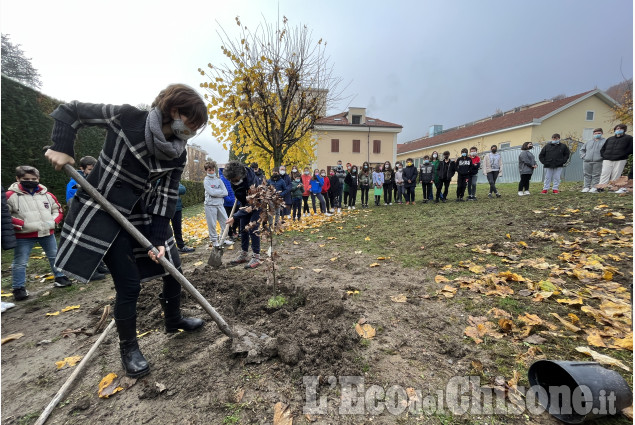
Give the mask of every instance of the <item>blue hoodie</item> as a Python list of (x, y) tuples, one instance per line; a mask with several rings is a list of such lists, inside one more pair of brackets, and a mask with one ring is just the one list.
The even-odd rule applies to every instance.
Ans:
[(232, 190), (231, 183), (226, 179), (222, 173), (223, 173), (223, 169), (219, 169), (219, 173), (221, 181), (223, 182), (227, 190), (228, 194), (228, 195), (224, 197), (224, 206), (229, 207), (233, 207), (235, 200), (234, 191)]
[(322, 177), (318, 175), (314, 175), (314, 177), (312, 177), (310, 181), (311, 189), (311, 193), (316, 194), (317, 194), (321, 193), (324, 182)]

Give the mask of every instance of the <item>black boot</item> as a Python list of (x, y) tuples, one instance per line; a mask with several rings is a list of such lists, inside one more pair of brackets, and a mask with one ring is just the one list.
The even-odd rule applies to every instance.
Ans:
[(116, 319), (117, 330), (119, 335), (121, 360), (122, 364), (127, 376), (134, 378), (139, 378), (146, 375), (150, 372), (149, 364), (144, 357), (139, 348), (136, 336), (136, 315), (126, 319)]
[(181, 316), (180, 303), (181, 296), (179, 295), (166, 299), (162, 293), (159, 297), (161, 305), (162, 305), (165, 317), (165, 324), (166, 332), (176, 332), (180, 329), (184, 331), (193, 331), (203, 326), (204, 322), (203, 320), (196, 318), (185, 318)]

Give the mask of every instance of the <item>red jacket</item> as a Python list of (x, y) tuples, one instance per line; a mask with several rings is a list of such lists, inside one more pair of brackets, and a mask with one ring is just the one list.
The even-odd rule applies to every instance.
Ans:
[(321, 193), (326, 194), (330, 188), (330, 180), (329, 178), (325, 176), (324, 178), (323, 176), (324, 182)]
[(304, 172), (301, 176), (302, 183), (305, 190), (303, 194), (303, 196), (309, 196), (310, 194), (310, 190), (311, 186), (310, 182), (312, 177), (310, 174), (305, 176)]

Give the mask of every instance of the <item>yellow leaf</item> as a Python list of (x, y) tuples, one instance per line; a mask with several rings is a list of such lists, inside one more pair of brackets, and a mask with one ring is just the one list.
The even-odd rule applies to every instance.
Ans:
[(598, 330), (594, 329), (590, 330), (585, 331), (588, 333), (587, 338), (587, 343), (590, 345), (600, 347), (606, 347), (605, 343), (603, 342), (602, 337), (599, 333)]
[(80, 307), (80, 305), (71, 305), (73, 306), (68, 306), (60, 310), (63, 312), (67, 312), (72, 310), (79, 309)]
[(203, 264), (203, 261), (198, 261), (193, 264), (195, 266), (199, 266)]
[(528, 244), (527, 243), (523, 241), (519, 241), (518, 244), (519, 245), (525, 248), (529, 248)]
[(518, 320), (523, 322), (531, 326), (537, 325), (541, 325), (543, 323), (542, 319), (538, 316), (534, 314), (525, 313), (525, 315), (523, 316), (518, 315)]
[(327, 237), (327, 240), (334, 240), (338, 238), (334, 237), (330, 236), (332, 237)]
[(618, 304), (614, 302), (610, 301), (604, 301), (600, 306), (600, 310), (608, 316), (611, 317), (615, 317), (627, 315), (631, 314), (631, 308), (630, 304)]
[(479, 333), (477, 328), (472, 326), (470, 326), (465, 328), (464, 333), (467, 336), (473, 339), (473, 341), (477, 344), (483, 343), (483, 339), (480, 338)]
[(114, 387), (113, 383), (117, 376), (116, 374), (111, 373), (102, 378), (99, 384), (99, 389), (98, 394), (100, 398), (107, 398), (117, 392), (124, 389), (121, 387)]
[(505, 280), (510, 280), (520, 282), (526, 281), (525, 280), (521, 275), (513, 273), (509, 270), (505, 272), (500, 272), (499, 271), (498, 276), (507, 279)]
[(386, 260), (386, 257), (377, 257), (377, 260)]
[(503, 318), (500, 318), (498, 322), (499, 325), (502, 330), (507, 332), (511, 331), (513, 326), (513, 322), (511, 320)]
[(579, 321), (579, 317), (572, 313), (569, 313), (567, 316), (569, 317), (571, 321), (574, 325), (578, 323)]
[(1, 345), (3, 345), (8, 342), (14, 340), (20, 339), (20, 338), (25, 335), (22, 333), (13, 333), (15, 334), (11, 334), (6, 337), (1, 339), (0, 344)]
[(371, 269), (372, 268), (374, 267), (378, 267), (381, 265), (378, 263), (374, 263), (370, 264)]
[(557, 288), (554, 284), (547, 280), (545, 281), (540, 281), (539, 284), (540, 289), (544, 291), (552, 292), (552, 293), (557, 290)]
[(361, 325), (357, 323), (355, 329), (359, 336), (366, 339), (370, 339), (374, 337), (376, 333), (375, 329), (369, 324), (365, 323), (366, 324)]
[(405, 295), (401, 294), (400, 294), (396, 296), (390, 296), (391, 300), (394, 302), (399, 303), (403, 303), (407, 302), (407, 298)]
[(273, 425), (293, 425), (293, 416), (289, 405), (281, 402), (279, 402), (274, 405)]
[(508, 233), (505, 235), (507, 239), (511, 239), (511, 235)]
[(353, 290), (355, 291), (348, 290), (347, 293), (349, 295), (356, 295), (360, 294), (360, 291), (358, 290)]
[(321, 248), (326, 246), (324, 245), (326, 244), (320, 244), (319, 247), (321, 247)]
[(605, 355), (599, 353), (594, 351), (587, 347), (577, 347), (576, 350), (577, 351), (590, 356), (596, 361), (602, 364), (620, 367), (625, 370), (630, 372), (629, 368), (621, 362), (615, 359)]
[(338, 257), (334, 257), (330, 258), (330, 261), (332, 262), (336, 261)]
[(581, 297), (577, 297), (579, 298), (569, 299), (557, 299), (556, 301), (561, 304), (574, 305), (583, 305), (583, 301)]
[(458, 289), (458, 288), (453, 287), (448, 285), (445, 285), (443, 289), (439, 293), (447, 298), (452, 298), (456, 293)]
[(482, 266), (478, 265), (474, 265), (470, 267), (469, 266), (469, 270), (474, 273), (479, 274), (483, 273), (485, 272), (485, 268)]
[(55, 311), (57, 312), (50, 313), (46, 313), (46, 316), (58, 316), (60, 313), (60, 311)]
[(73, 356), (71, 357), (67, 357), (62, 360), (63, 361), (58, 361), (56, 362), (57, 368), (58, 370), (67, 365), (71, 367), (75, 366), (82, 358), (82, 356)]
[(367, 236), (364, 240), (366, 241), (370, 241), (371, 239), (371, 238)]
[(449, 281), (446, 277), (441, 275), (437, 275), (436, 277), (435, 275), (435, 281), (436, 283), (449, 282)]
[(613, 345), (611, 347), (626, 349), (633, 351), (633, 333), (631, 332), (624, 338), (615, 338), (614, 341)]
[[(299, 242), (295, 241), (293, 241), (294, 246), (295, 245), (299, 245)], [(325, 245), (320, 245), (322, 247)]]
[(313, 272), (318, 273), (319, 273), (323, 270), (321, 269), (313, 269)]
[(488, 314), (493, 314), (495, 318), (506, 318), (511, 319), (512, 316), (507, 312), (505, 310), (499, 309), (494, 307), (488, 311)]
[(556, 318), (569, 330), (575, 333), (580, 331), (581, 329), (573, 324), (567, 321), (556, 313), (551, 313), (552, 316)]
[(609, 271), (604, 271), (604, 272), (602, 276), (603, 279), (606, 280), (611, 281), (613, 277), (613, 273)]

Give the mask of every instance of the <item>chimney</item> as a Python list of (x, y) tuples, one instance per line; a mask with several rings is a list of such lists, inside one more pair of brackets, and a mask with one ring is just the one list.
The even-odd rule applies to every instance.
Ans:
[(433, 137), (439, 134), (443, 131), (443, 126), (441, 125), (431, 125), (429, 129), (429, 137)]

